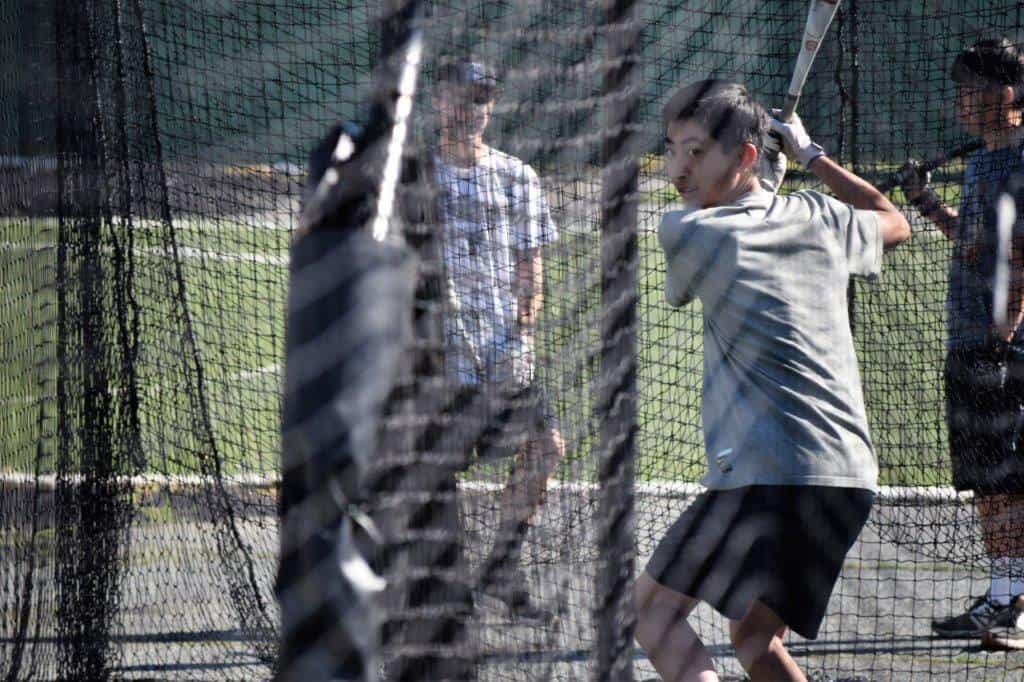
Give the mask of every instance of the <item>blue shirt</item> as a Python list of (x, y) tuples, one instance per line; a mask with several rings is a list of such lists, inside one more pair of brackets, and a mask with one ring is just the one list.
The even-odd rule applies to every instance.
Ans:
[[(1024, 146), (1014, 145), (1010, 147), (992, 151), (985, 149), (978, 150), (970, 156), (965, 170), (958, 221), (950, 264), (946, 306), (947, 312), (948, 349), (978, 347), (987, 342), (993, 321), (993, 284), (997, 253), (995, 205), (1006, 180), (1015, 173), (1024, 173)], [(1016, 237), (1020, 235), (1022, 222), (1018, 221), (1014, 229)]]

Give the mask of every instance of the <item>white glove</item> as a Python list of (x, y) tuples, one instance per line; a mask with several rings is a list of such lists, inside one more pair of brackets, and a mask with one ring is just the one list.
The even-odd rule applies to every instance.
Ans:
[(787, 123), (776, 118), (781, 115), (781, 110), (773, 108), (770, 123), (772, 131), (778, 134), (784, 141), (786, 153), (798, 161), (806, 168), (816, 159), (825, 155), (824, 149), (819, 145), (813, 142), (806, 131), (798, 115), (794, 113), (792, 119)]
[(918, 202), (922, 195), (931, 191), (930, 185), (932, 174), (924, 168), (920, 161), (913, 159), (909, 159), (898, 170), (901, 186), (907, 199), (912, 203)]
[(512, 369), (512, 374), (516, 382), (523, 387), (532, 383), (534, 377), (535, 365), (534, 338), (532, 332), (521, 332), (513, 341), (511, 349)]
[(783, 180), (787, 167), (787, 157), (782, 151), (782, 140), (776, 133), (769, 133), (765, 139), (764, 148), (759, 161), (758, 175), (763, 188), (772, 193), (777, 192)]

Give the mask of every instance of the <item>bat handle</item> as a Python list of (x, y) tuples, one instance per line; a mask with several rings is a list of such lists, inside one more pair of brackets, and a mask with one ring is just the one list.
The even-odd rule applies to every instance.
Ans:
[(791, 121), (796, 110), (801, 95), (799, 94), (787, 94), (786, 98), (786, 102), (781, 115), (781, 119), (783, 122), (787, 122)]
[(895, 188), (899, 184), (901, 179), (898, 174), (894, 174), (894, 175), (881, 182), (876, 185), (876, 189), (882, 193), (885, 193)]

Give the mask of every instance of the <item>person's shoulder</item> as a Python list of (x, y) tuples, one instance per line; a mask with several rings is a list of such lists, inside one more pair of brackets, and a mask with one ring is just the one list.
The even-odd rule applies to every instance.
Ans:
[(779, 199), (785, 201), (816, 204), (821, 204), (839, 201), (830, 195), (820, 191), (811, 189), (803, 189), (784, 195), (780, 195)]
[(670, 211), (662, 215), (658, 230), (659, 238), (663, 240), (667, 239), (673, 241), (680, 236), (685, 235), (692, 237), (700, 234), (725, 233), (730, 232), (743, 221), (743, 211), (738, 205), (725, 205), (706, 208), (684, 208), (680, 210)]
[(666, 212), (662, 216), (660, 225), (666, 227), (694, 225), (702, 225), (717, 218), (725, 212), (722, 207), (702, 208), (691, 208), (685, 207), (681, 209)]
[(1024, 165), (1024, 143), (1022, 143), (1017, 145), (1014, 151), (1013, 162), (1014, 160), (1014, 171), (1019, 172)]
[(682, 210), (674, 210), (663, 213), (659, 222), (658, 228), (658, 232), (661, 233), (680, 225), (683, 219), (687, 214), (693, 212), (684, 209)]
[(826, 193), (810, 189), (804, 189), (784, 195), (778, 195), (774, 207), (778, 211), (784, 211), (788, 214), (803, 213), (808, 211), (812, 214), (829, 213), (834, 213), (838, 210), (851, 209), (850, 205)]
[(526, 175), (535, 174), (532, 168), (523, 160), (511, 154), (502, 151), (490, 146), (488, 146), (481, 162), (493, 169), (518, 175)]
[(690, 208), (685, 208), (678, 210), (674, 210), (663, 213), (658, 225), (657, 234), (659, 241), (663, 246), (677, 241), (680, 236), (693, 230), (699, 223), (699, 219), (695, 219), (694, 215), (700, 211)]
[(991, 156), (992, 152), (982, 145), (981, 147), (968, 153), (964, 158), (965, 177), (976, 173), (978, 168), (984, 164)]

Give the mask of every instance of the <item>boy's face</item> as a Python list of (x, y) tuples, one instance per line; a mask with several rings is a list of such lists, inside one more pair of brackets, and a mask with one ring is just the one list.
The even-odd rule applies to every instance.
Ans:
[(1003, 86), (982, 81), (957, 83), (955, 105), (957, 117), (967, 132), (973, 135), (980, 135), (1000, 128), (1004, 117)]
[(439, 115), (441, 127), (461, 137), (468, 137), (482, 134), (488, 125), (494, 105), (493, 93), (483, 86), (467, 86), (442, 83), (433, 99), (434, 105)]
[(741, 146), (728, 153), (721, 144), (711, 138), (706, 130), (693, 120), (671, 122), (666, 129), (665, 172), (686, 205), (701, 208), (706, 208), (727, 203), (735, 198), (744, 178)]

